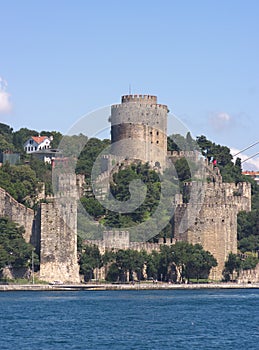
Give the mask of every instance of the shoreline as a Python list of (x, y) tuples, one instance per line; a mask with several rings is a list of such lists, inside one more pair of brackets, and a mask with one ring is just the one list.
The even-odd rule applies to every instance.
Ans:
[(190, 290), (213, 289), (259, 289), (259, 283), (216, 283), (178, 284), (161, 283), (155, 284), (148, 283), (122, 284), (100, 284), (65, 284), (61, 285), (39, 284), (16, 284), (0, 285), (0, 292), (17, 291), (84, 291), (86, 290), (93, 291), (126, 290), (124, 291), (135, 290)]

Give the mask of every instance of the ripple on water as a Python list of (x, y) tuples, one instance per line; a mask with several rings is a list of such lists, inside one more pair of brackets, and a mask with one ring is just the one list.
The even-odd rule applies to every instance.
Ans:
[(0, 350), (34, 350), (45, 349), (49, 350), (82, 349), (121, 350), (126, 349), (142, 350), (147, 349), (237, 349), (256, 349), (259, 342), (258, 311), (259, 290), (179, 290), (157, 291), (127, 291), (43, 292), (9, 292), (0, 294)]

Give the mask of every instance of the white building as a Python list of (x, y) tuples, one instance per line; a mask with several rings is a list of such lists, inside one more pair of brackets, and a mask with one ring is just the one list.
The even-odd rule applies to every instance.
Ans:
[(259, 171), (243, 171), (242, 174), (248, 176), (252, 177), (256, 182), (259, 186)]
[(29, 154), (34, 153), (34, 152), (43, 150), (50, 149), (51, 146), (50, 146), (52, 138), (53, 137), (48, 138), (47, 136), (33, 136), (27, 140), (24, 144), (24, 149), (27, 154)]

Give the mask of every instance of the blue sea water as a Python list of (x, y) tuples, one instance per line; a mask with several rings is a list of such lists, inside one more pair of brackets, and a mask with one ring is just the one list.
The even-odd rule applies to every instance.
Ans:
[(4, 350), (79, 349), (121, 350), (126, 349), (138, 350), (153, 349), (259, 349), (259, 290), (213, 290), (121, 291), (44, 292), (0, 292), (0, 349)]

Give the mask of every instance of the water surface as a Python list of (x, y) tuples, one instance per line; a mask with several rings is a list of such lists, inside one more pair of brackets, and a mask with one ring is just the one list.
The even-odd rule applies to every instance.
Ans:
[(92, 291), (70, 292), (8, 292), (0, 293), (0, 350), (27, 350), (53, 349), (57, 350), (74, 349), (86, 349), (115, 350), (132, 349), (136, 350), (155, 349), (259, 349), (259, 290), (175, 290), (161, 291), (157, 290), (147, 291)]

